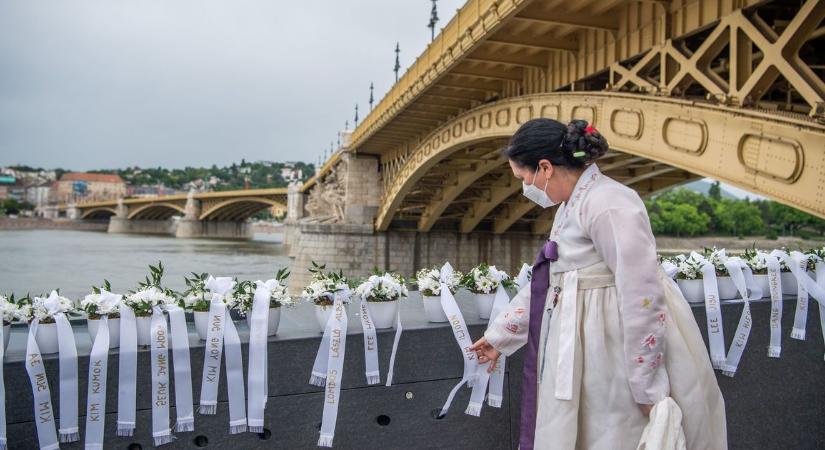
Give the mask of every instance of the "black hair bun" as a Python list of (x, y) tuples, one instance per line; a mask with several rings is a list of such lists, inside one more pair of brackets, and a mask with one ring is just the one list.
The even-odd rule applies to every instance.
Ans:
[(575, 119), (568, 123), (567, 128), (567, 133), (564, 140), (563, 149), (564, 156), (570, 159), (586, 165), (590, 164), (605, 154), (608, 150), (608, 144), (605, 138), (601, 135), (597, 129), (589, 125), (588, 121)]

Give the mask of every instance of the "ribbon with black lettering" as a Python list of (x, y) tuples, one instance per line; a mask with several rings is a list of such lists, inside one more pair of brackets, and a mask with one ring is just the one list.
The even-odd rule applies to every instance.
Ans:
[(151, 320), (151, 333), (150, 337), (151, 347), (152, 412), (152, 434), (155, 446), (171, 443), (174, 439), (170, 426), (169, 402), (170, 396), (169, 373), (168, 342), (168, 335), (166, 318), (162, 310), (156, 306), (153, 310)]
[(46, 375), (45, 367), (36, 340), (36, 335), (39, 321), (36, 317), (30, 324), (27, 344), (26, 367), (31, 383), (33, 395), (34, 415), (40, 450), (53, 450), (59, 448), (55, 420), (48, 381)]
[(449, 263), (445, 263), (440, 272), (440, 284), (441, 305), (448, 318), (455, 339), (458, 345), (461, 350), (464, 362), (464, 367), (462, 379), (454, 387), (450, 392), (447, 399), (440, 412), (439, 417), (445, 417), (452, 402), (456, 394), (461, 387), (466, 384), (472, 388), (476, 378), (476, 370), (478, 363), (475, 352), (469, 349), (472, 345), (472, 340), (462, 314), (446, 282), (452, 277), (453, 269)]
[(85, 450), (102, 450), (104, 439), (106, 404), (106, 391), (108, 356), (110, 337), (108, 320), (107, 316), (102, 316), (89, 358), (88, 387), (85, 433)]
[(329, 339), (328, 358), (325, 382), (324, 406), (318, 446), (325, 447), (332, 447), (339, 405), (346, 343), (347, 315), (344, 306), (343, 299), (349, 296), (348, 290), (341, 292), (336, 292), (333, 306), (334, 310), (329, 319), (326, 327), (329, 332)]

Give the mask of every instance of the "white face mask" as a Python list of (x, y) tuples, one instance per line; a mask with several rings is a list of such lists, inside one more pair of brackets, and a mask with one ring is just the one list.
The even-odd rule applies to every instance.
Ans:
[(539, 189), (534, 185), (536, 176), (540, 167), (537, 168), (533, 178), (533, 184), (526, 184), (523, 180), (523, 195), (527, 198), (543, 208), (548, 208), (556, 205), (560, 202), (554, 201), (546, 192), (546, 188), (549, 181), (549, 178), (545, 184), (544, 189)]

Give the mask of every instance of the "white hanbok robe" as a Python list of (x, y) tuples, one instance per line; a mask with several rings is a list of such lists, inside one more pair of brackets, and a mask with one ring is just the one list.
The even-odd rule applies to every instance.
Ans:
[[(672, 397), (682, 410), (687, 449), (727, 449), (724, 403), (699, 329), (688, 305), (672, 282), (659, 268), (654, 240), (645, 206), (635, 191), (599, 173), (595, 163), (580, 177), (577, 190), (585, 178), (596, 178), (578, 201), (572, 203), (567, 219), (563, 220), (565, 204), (560, 205), (551, 235), (558, 245), (558, 261), (550, 263), (551, 281), (541, 327), (537, 365), (538, 392), (535, 448), (572, 449), (635, 449), (648, 422), (637, 404), (654, 404), (668, 396)], [(526, 343), (529, 325), (530, 289), (528, 284), (496, 318), (485, 334), (487, 342), (508, 357)], [(555, 311), (551, 308), (557, 286), (560, 290)]]

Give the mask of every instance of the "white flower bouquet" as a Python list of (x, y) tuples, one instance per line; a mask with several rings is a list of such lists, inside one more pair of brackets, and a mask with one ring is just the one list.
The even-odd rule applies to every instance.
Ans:
[(93, 293), (85, 296), (80, 302), (80, 309), (86, 313), (89, 319), (97, 320), (104, 315), (112, 319), (119, 317), (119, 308), (122, 300), (122, 296), (111, 293), (111, 287), (109, 281), (105, 279), (102, 288), (92, 287)]
[[(238, 311), (241, 316), (245, 316), (251, 311), (253, 304), (255, 289), (255, 284), (250, 281), (241, 281), (237, 283), (235, 291), (226, 300), (230, 307)], [(270, 297), (269, 308), (278, 308), (282, 306), (294, 306), (294, 300), (287, 294), (286, 280), (290, 273), (284, 268), (277, 272), (274, 281), (270, 286)]]
[(9, 296), (0, 295), (0, 317), (2, 317), (3, 324), (4, 326), (9, 325), (15, 320), (22, 321), (27, 321), (30, 313), (30, 308), (25, 308), (21, 309), (21, 305), (15, 300), (14, 293)]
[(27, 304), (21, 304), (19, 313), (25, 321), (31, 321), (36, 318), (43, 324), (50, 324), (55, 323), (54, 316), (60, 313), (68, 313), (74, 310), (75, 306), (73, 302), (69, 299), (59, 295), (59, 290), (52, 290), (48, 297), (36, 297), (32, 300), (26, 297)]
[(677, 267), (676, 280), (690, 280), (701, 279), (703, 278), (702, 267), (704, 263), (700, 259), (696, 258), (692, 255), (685, 257), (685, 255), (678, 255), (670, 261)]
[(207, 272), (199, 274), (192, 272), (192, 278), (185, 277), (186, 290), (181, 294), (180, 305), (184, 310), (192, 312), (208, 312), (212, 298), (212, 293), (205, 286), (208, 276)]
[(358, 285), (356, 289), (356, 293), (359, 297), (363, 297), (370, 302), (386, 302), (398, 300), (403, 297), (408, 297), (408, 292), (404, 278), (399, 274), (391, 272), (386, 272), (381, 274), (375, 273)]
[(128, 294), (123, 301), (125, 305), (131, 308), (135, 313), (135, 317), (151, 317), (154, 306), (159, 306), (163, 307), (175, 305), (177, 301), (175, 293), (170, 290), (161, 287), (161, 281), (164, 270), (161, 262), (156, 266), (149, 266), (151, 277), (146, 277), (144, 282), (139, 283), (139, 289)]
[(474, 294), (490, 294), (495, 293), (499, 286), (511, 287), (512, 282), (508, 274), (503, 271), (499, 270), (494, 266), (490, 266), (485, 263), (482, 263), (465, 274), (462, 280), (462, 285)]
[[(303, 289), (301, 296), (304, 300), (319, 306), (331, 306), (334, 302), (334, 293), (349, 289), (350, 285), (347, 279), (340, 270), (337, 272), (324, 272), (325, 265), (319, 265), (313, 261), (312, 266), (309, 270), (312, 274), (313, 281)], [(345, 298), (343, 302), (348, 303), (350, 298)]]
[[(436, 267), (431, 268), (424, 268), (419, 270), (416, 275), (417, 286), (422, 296), (430, 297), (435, 296), (439, 296), (441, 292), (440, 277), (440, 270)], [(463, 274), (455, 270), (446, 283), (451, 293), (455, 294), (461, 285)]]

